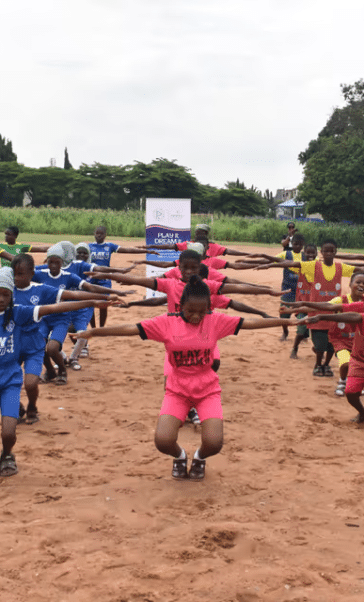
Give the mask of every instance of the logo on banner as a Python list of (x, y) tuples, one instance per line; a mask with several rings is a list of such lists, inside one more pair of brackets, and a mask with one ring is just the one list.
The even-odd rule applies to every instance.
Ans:
[(165, 220), (165, 212), (163, 208), (158, 208), (153, 211), (153, 215), (156, 221), (160, 222)]

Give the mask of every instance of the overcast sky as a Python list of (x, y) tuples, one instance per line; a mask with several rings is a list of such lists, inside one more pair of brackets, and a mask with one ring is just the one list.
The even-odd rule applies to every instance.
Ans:
[(340, 83), (352, 83), (364, 76), (363, 43), (364, 3), (359, 0), (211, 0), (18, 0), (1, 3), (1, 64), (0, 134), (11, 140), (19, 162), (32, 167), (47, 166), (54, 157), (58, 166), (63, 167), (64, 149), (67, 145), (72, 166), (96, 162), (121, 165), (163, 157), (190, 168), (201, 183), (222, 187), (226, 182), (238, 178), (249, 186), (254, 185), (262, 190), (294, 187), (303, 179), (297, 156), (324, 126), (334, 106), (343, 106)]

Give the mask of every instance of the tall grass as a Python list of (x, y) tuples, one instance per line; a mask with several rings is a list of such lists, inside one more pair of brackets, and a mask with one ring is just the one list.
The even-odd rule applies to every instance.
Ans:
[[(143, 238), (145, 234), (145, 211), (132, 210), (124, 211), (71, 209), (67, 208), (44, 208), (0, 208), (0, 228), (4, 229), (10, 225), (17, 225), (20, 231), (34, 234), (91, 236), (98, 225), (106, 225), (108, 236), (119, 237), (136, 237)], [(272, 244), (280, 243), (283, 236), (287, 231), (287, 222), (278, 220), (235, 216), (223, 214), (212, 215), (192, 215), (192, 232), (198, 222), (211, 223), (212, 229), (211, 238), (218, 241), (235, 242), (250, 242)], [(327, 238), (334, 238), (340, 248), (350, 248), (357, 249), (364, 248), (364, 227), (344, 224), (297, 222), (298, 231), (304, 235), (306, 242), (312, 242), (319, 245)]]

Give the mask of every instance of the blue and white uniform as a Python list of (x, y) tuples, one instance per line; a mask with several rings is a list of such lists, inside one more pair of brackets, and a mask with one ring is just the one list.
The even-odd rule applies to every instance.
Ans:
[[(86, 330), (89, 323), (92, 317), (94, 310), (93, 306), (87, 308), (81, 309), (76, 311), (70, 312), (70, 322), (75, 328), (76, 332)], [(87, 282), (92, 282), (91, 278), (89, 277), (84, 278), (84, 272), (90, 272), (94, 271), (98, 266), (94, 263), (90, 263), (80, 260), (74, 260), (71, 264), (67, 265), (63, 270), (68, 271), (76, 275)], [(100, 281), (96, 281), (94, 282), (100, 283)]]
[[(66, 270), (61, 270), (57, 276), (51, 276), (49, 268), (37, 270), (33, 277), (33, 281), (36, 282), (43, 283), (58, 290), (81, 290), (84, 280)], [(56, 314), (45, 317), (40, 326), (40, 331), (46, 339), (59, 341), (61, 348), (67, 334), (69, 326), (71, 322), (70, 312), (65, 313)]]
[[(34, 323), (23, 327), (22, 346), (20, 356), (20, 363), (24, 363), (24, 370), (25, 374), (33, 374), (39, 376), (41, 375), (46, 341), (44, 336), (41, 332), (38, 323)], [(48, 305), (57, 303), (61, 300), (62, 291), (46, 285), (32, 282), (29, 286), (23, 289), (14, 288), (13, 295), (14, 303), (20, 305), (34, 307), (38, 305)]]
[(20, 364), (20, 357), (24, 344), (27, 333), (26, 329), (39, 322), (39, 307), (29, 307), (18, 305), (14, 305), (12, 309), (8, 308), (5, 312), (0, 312), (0, 398), (1, 412), (2, 416), (12, 417), (17, 419), (19, 415), (20, 397), (20, 392), (23, 381), (23, 374)]
[[(120, 246), (111, 242), (106, 242), (99, 244), (94, 242), (88, 244), (91, 254), (90, 256), (91, 262), (95, 263), (96, 265), (109, 267), (112, 253), (117, 252)], [(92, 279), (91, 282), (98, 285), (108, 287), (106, 288), (111, 288), (111, 280), (100, 280)]]

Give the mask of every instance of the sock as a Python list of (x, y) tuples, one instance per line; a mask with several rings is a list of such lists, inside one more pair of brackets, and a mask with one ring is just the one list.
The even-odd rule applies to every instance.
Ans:
[(185, 450), (182, 448), (180, 456), (177, 458), (175, 459), (182, 460), (183, 460), (187, 458), (187, 456)]
[(87, 344), (87, 339), (80, 338), (82, 339), (78, 339), (70, 355), (70, 360), (77, 360), (83, 347)]
[(346, 384), (346, 379), (342, 380), (344, 379), (339, 378), (338, 384)]
[(197, 449), (194, 455), (194, 459), (201, 461), (204, 459), (200, 457), (199, 452), (201, 450)]

